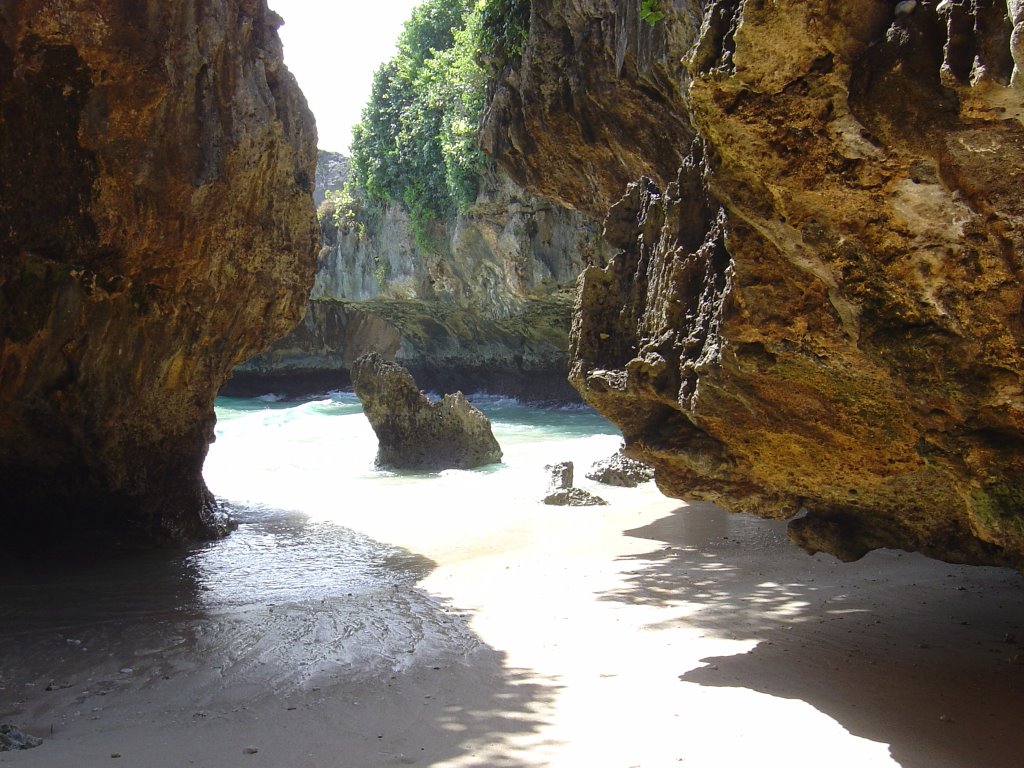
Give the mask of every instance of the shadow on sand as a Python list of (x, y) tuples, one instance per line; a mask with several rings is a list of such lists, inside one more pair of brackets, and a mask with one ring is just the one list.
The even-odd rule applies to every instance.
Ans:
[(852, 734), (889, 745), (891, 757), (905, 768), (1014, 768), (1023, 764), (1020, 715), (1024, 712), (1024, 580), (1011, 570), (950, 565), (915, 555), (886, 551), (874, 552), (857, 563), (843, 564), (824, 554), (811, 557), (787, 542), (784, 523), (730, 514), (710, 504), (695, 503), (628, 535), (665, 543), (663, 547), (632, 558), (637, 566), (628, 571), (627, 586), (601, 598), (628, 604), (679, 607), (678, 622), (726, 638), (755, 641), (757, 645), (747, 653), (703, 659), (704, 666), (681, 672), (680, 680), (702, 686), (737, 688), (804, 702), (834, 719)]
[(120, 763), (145, 766), (254, 765), (248, 744), (266, 765), (371, 767), (409, 764), (430, 765), (458, 758), (466, 766), (515, 766), (521, 763), (503, 756), (505, 743), (536, 731), (535, 712), (557, 694), (558, 684), (506, 666), (505, 655), (483, 644), (469, 627), (469, 617), (416, 586), (435, 566), (427, 559), (340, 528), (278, 510), (242, 510), (240, 529), (230, 537), (180, 554), (150, 554), (93, 562), (49, 563), (0, 569), (0, 718), (44, 738), (43, 746), (23, 753), (0, 753), (0, 763), (46, 767), (109, 765), (112, 756), (125, 757)]

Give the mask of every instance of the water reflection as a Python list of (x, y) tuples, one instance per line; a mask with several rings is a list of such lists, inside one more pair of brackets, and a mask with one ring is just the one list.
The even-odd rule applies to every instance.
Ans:
[(121, 687), (142, 687), (177, 676), (194, 690), (194, 701), (210, 704), (227, 688), (273, 695), (313, 684), (319, 679), (343, 668), (349, 677), (405, 668), (422, 653), (444, 648), (459, 653), (478, 645), (463, 621), (415, 585), (434, 566), (429, 560), (333, 525), (266, 508), (235, 509), (240, 529), (228, 538), (175, 554), (151, 554), (101, 562), (8, 566), (0, 576), (0, 720), (19, 711), (19, 703), (35, 690), (70, 689), (82, 692), (74, 708), (86, 697)]
[(183, 568), (194, 574), (200, 587), (199, 604), (206, 610), (291, 601), (314, 601), (343, 595), (350, 596), (371, 592), (390, 585), (410, 585), (428, 573), (433, 566), (429, 560), (377, 542), (363, 535), (327, 522), (309, 520), (305, 515), (257, 507), (232, 512), (240, 521), (239, 531), (225, 540), (214, 542), (191, 553), (183, 560)]

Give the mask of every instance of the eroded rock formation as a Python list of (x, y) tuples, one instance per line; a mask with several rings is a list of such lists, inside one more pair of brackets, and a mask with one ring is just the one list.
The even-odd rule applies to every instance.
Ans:
[(624, 456), (621, 451), (608, 458), (594, 463), (586, 474), (587, 478), (603, 484), (620, 487), (634, 488), (653, 479), (653, 469), (647, 465), (634, 459)]
[(209, 535), (222, 526), (200, 473), (214, 431), (213, 396), (233, 366), (291, 329), (301, 318), (314, 272), (317, 235), (312, 198), (316, 131), (302, 95), (285, 67), (276, 30), (282, 20), (260, 0), (203, 0), (187, 3), (62, 2), (11, 0), (0, 6), (0, 395), (0, 482), (5, 533), (43, 532), (48, 542), (62, 535), (162, 539)]
[(408, 368), (422, 387), (436, 391), (488, 391), (537, 400), (563, 400), (577, 397), (566, 381), (568, 337), (575, 279), (587, 264), (604, 265), (610, 252), (593, 220), (526, 192), (499, 172), (486, 177), (476, 202), (453, 220), (439, 223), (424, 242), (414, 237), (407, 212), (396, 203), (382, 211), (356, 206), (341, 217), (321, 215), (322, 249), (308, 312), (299, 328), (265, 352), (240, 366), (229, 386), (231, 392), (295, 392), (343, 386), (354, 359), (374, 350)]
[(587, 211), (613, 202), (605, 231), (618, 252), (605, 271), (590, 269), (583, 278), (573, 333), (573, 382), (590, 402), (623, 428), (629, 453), (656, 467), (659, 486), (671, 495), (715, 500), (731, 509), (793, 519), (790, 534), (802, 547), (853, 559), (876, 547), (904, 548), (955, 561), (1024, 566), (1024, 395), (1022, 385), (1024, 209), (1019, 191), (1024, 168), (1024, 92), (1021, 85), (1023, 4), (1014, 0), (950, 0), (898, 5), (884, 0), (745, 2), (737, 0), (661, 2), (666, 18), (652, 27), (637, 18), (637, 4), (595, 0), (571, 4), (536, 0), (523, 63), (497, 85), (485, 128), (485, 144), (518, 181)]
[(377, 461), (383, 467), (424, 470), (469, 469), (501, 461), (502, 451), (492, 432), (489, 418), (469, 403), (461, 392), (445, 395), (439, 402), (432, 402), (419, 389), (411, 374), (401, 366), (385, 359), (379, 353), (369, 353), (356, 360), (352, 366), (353, 386), (379, 442)]

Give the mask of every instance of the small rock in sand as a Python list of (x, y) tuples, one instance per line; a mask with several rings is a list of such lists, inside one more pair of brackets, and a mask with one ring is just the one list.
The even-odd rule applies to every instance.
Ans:
[(604, 499), (591, 493), (587, 490), (572, 486), (572, 462), (561, 462), (557, 464), (550, 464), (545, 467), (549, 473), (548, 494), (544, 499), (545, 504), (561, 507), (591, 507), (607, 503)]
[(546, 465), (545, 468), (549, 473), (549, 486), (551, 490), (567, 489), (573, 487), (574, 475), (574, 465), (572, 461), (567, 461), (551, 465)]
[(38, 746), (42, 743), (42, 739), (24, 733), (13, 725), (8, 723), (0, 723), (0, 751), (10, 751), (30, 749)]
[(581, 506), (606, 505), (607, 501), (585, 490), (573, 487), (574, 467), (573, 462), (563, 462), (553, 465), (546, 465), (545, 469), (549, 472), (549, 485), (548, 492), (543, 501), (546, 505), (569, 506)]
[(556, 490), (548, 494), (543, 500), (545, 504), (559, 506), (587, 506), (606, 505), (609, 503), (602, 498), (583, 489), (573, 487), (569, 488)]

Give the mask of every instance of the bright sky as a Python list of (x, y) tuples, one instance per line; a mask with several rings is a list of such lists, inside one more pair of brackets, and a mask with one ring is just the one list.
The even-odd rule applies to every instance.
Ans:
[(373, 72), (394, 54), (396, 42), (404, 23), (420, 0), (269, 0), (269, 6), (286, 20), (279, 32), (284, 48), (285, 63), (298, 81), (316, 118), (320, 149), (348, 153), (352, 127), (360, 120), (361, 112), (369, 97)]

